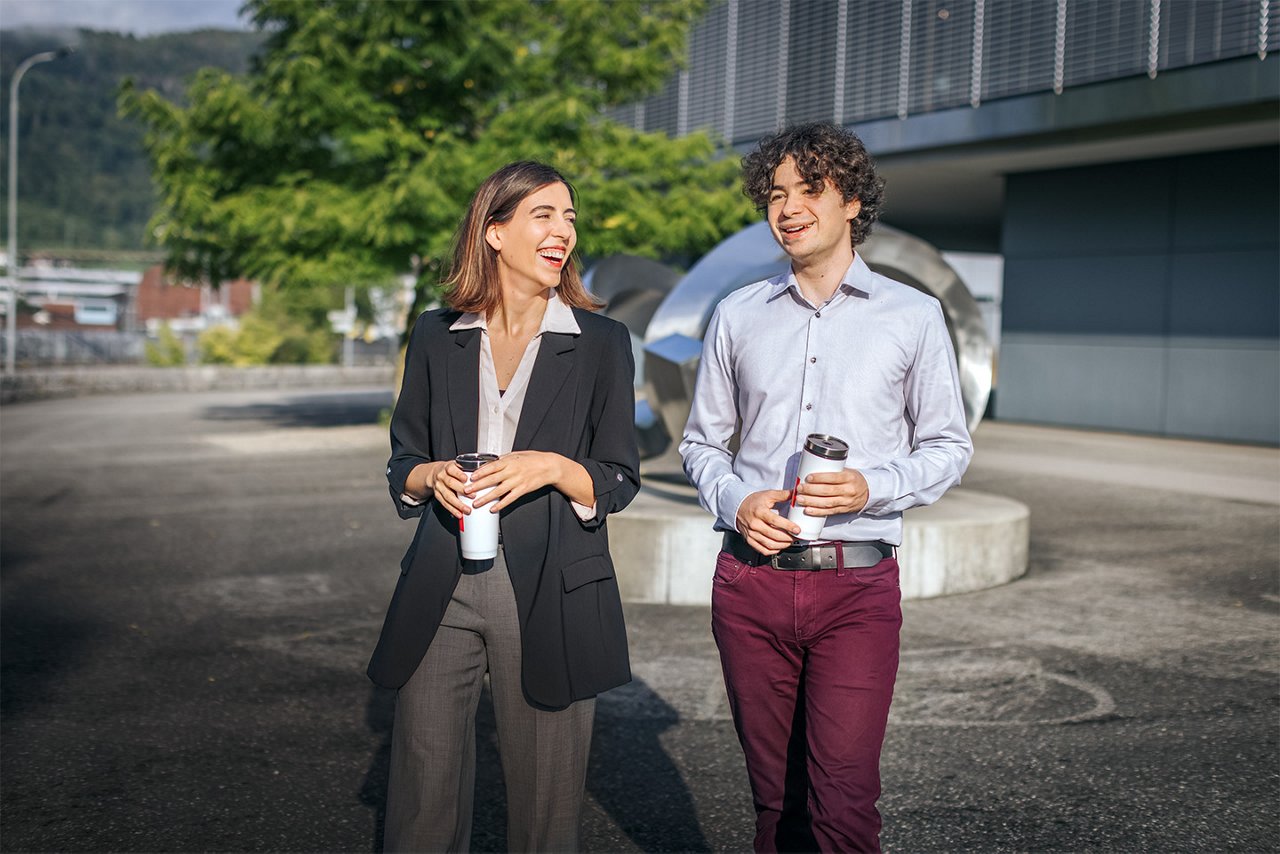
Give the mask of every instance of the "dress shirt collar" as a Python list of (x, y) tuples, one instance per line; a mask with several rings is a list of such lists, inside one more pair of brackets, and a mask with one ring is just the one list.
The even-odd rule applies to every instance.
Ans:
[[(855, 293), (871, 296), (875, 289), (875, 275), (856, 251), (853, 260), (843, 275), (838, 289), (850, 294)], [(770, 279), (771, 289), (768, 296), (771, 300), (790, 290), (803, 301), (805, 299), (800, 289), (793, 270), (789, 267), (787, 272)]]
[[(553, 288), (539, 328), (534, 337), (538, 337), (547, 332), (576, 335), (581, 334), (581, 330), (573, 314), (572, 308), (567, 305), (559, 298), (557, 290)], [(450, 326), (450, 331), (478, 328), (487, 331), (487, 321), (483, 313), (466, 312)]]

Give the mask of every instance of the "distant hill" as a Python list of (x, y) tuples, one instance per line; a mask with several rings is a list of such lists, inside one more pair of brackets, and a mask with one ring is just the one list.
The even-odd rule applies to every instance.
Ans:
[(24, 256), (31, 250), (70, 250), (67, 254), (84, 258), (126, 257), (149, 246), (145, 239), (146, 224), (154, 209), (154, 194), (140, 126), (117, 116), (116, 93), (121, 78), (132, 76), (141, 88), (156, 88), (172, 99), (180, 99), (190, 78), (202, 67), (213, 66), (244, 73), (264, 37), (257, 33), (209, 30), (141, 37), (86, 30), (71, 30), (55, 33), (27, 30), (0, 31), (0, 86), (5, 94), (0, 127), (0, 200), (7, 199), (8, 91), (14, 69), (29, 55), (71, 44), (77, 49), (72, 56), (33, 67), (20, 82), (19, 153), (19, 253)]

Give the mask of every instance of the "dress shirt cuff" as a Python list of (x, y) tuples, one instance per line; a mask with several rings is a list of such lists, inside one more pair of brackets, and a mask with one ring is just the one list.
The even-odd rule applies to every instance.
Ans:
[(402, 493), (400, 497), (401, 502), (407, 506), (414, 507), (420, 506), (426, 502), (424, 500), (415, 498), (406, 493)]
[(755, 491), (745, 483), (735, 477), (728, 477), (719, 492), (716, 512), (721, 522), (728, 526), (728, 530), (736, 530), (736, 520), (739, 508), (746, 498)]
[(572, 500), (570, 502), (576, 514), (581, 521), (586, 522), (592, 521), (596, 518), (597, 510), (597, 502), (593, 501), (591, 505), (584, 505)]
[(893, 474), (887, 470), (875, 468), (859, 469), (867, 485), (867, 501), (860, 513), (869, 516), (881, 515), (893, 499)]

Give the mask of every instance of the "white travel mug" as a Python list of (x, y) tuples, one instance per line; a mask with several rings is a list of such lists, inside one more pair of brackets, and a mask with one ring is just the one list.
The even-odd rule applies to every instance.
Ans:
[[(458, 519), (462, 558), (472, 560), (492, 559), (496, 557), (499, 539), (499, 514), (491, 512), (491, 505), (485, 505)], [(455, 460), (466, 475), (469, 484), (474, 472), (486, 463), (498, 460), (498, 454), (470, 453), (457, 456)], [(474, 500), (488, 494), (492, 490), (486, 489), (469, 498), (460, 492), (459, 497), (468, 507), (472, 507)]]
[(844, 441), (828, 435), (814, 433), (806, 438), (803, 451), (800, 457), (795, 483), (791, 492), (790, 505), (787, 516), (789, 520), (799, 525), (801, 529), (796, 539), (810, 541), (818, 539), (827, 517), (806, 515), (804, 507), (797, 503), (798, 486), (811, 474), (843, 471), (848, 455), (848, 445)]

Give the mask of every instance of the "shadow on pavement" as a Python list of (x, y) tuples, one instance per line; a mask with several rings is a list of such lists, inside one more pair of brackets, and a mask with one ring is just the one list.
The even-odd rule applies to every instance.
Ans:
[(374, 812), (374, 829), (370, 851), (382, 852), (390, 758), (392, 721), (394, 716), (395, 691), (371, 685), (365, 713), (366, 724), (370, 732), (380, 737), (379, 745), (370, 762), (359, 792), (359, 801)]
[[(643, 711), (643, 715), (625, 716), (598, 707), (587, 780), (587, 792), (636, 846), (645, 851), (711, 851), (699, 825), (691, 795), (677, 767), (660, 742), (661, 733), (679, 724), (679, 713), (640, 680), (636, 679), (626, 687), (628, 705)], [(471, 850), (475, 852), (506, 852), (506, 798), (500, 758), (497, 748), (496, 724), (490, 693), (484, 690), (477, 715), (477, 758), (475, 803)], [(372, 687), (366, 709), (366, 725), (381, 738), (360, 789), (360, 801), (375, 813), (371, 851), (382, 851), (395, 692)]]
[(3, 583), (3, 599), (0, 609), (0, 709), (9, 720), (48, 702), (51, 688), (79, 665), (99, 630), (96, 624), (74, 612), (67, 601), (36, 580), (25, 581), (20, 578), (22, 567), (27, 562), (21, 553), (6, 548), (0, 555), (0, 577)]
[(290, 397), (281, 403), (259, 403), (236, 406), (212, 406), (204, 408), (200, 414), (203, 419), (213, 421), (249, 421), (263, 423), (278, 427), (329, 427), (377, 424), (382, 411), (392, 406), (394, 399), (391, 390), (375, 390), (361, 392), (337, 394), (320, 393)]
[(702, 831), (691, 794), (678, 767), (664, 747), (659, 736), (680, 724), (679, 712), (637, 677), (632, 682), (603, 696), (615, 698), (625, 694), (625, 702), (599, 702), (587, 781), (587, 791), (637, 847), (644, 851), (708, 852), (712, 850)]

